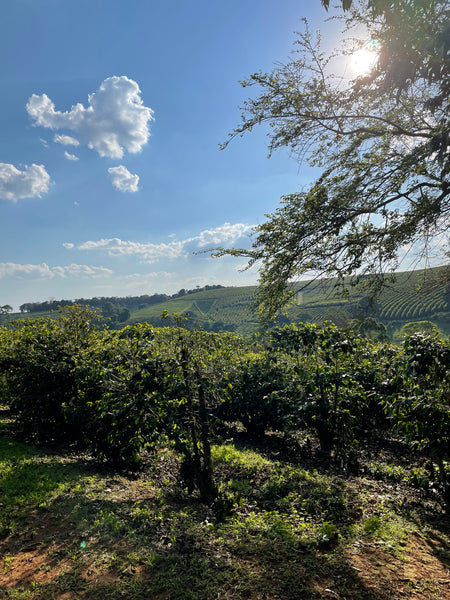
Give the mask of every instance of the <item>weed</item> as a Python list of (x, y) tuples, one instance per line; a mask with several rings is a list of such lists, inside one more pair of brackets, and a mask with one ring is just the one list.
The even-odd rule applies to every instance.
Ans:
[(405, 480), (411, 485), (415, 487), (428, 489), (430, 486), (430, 479), (428, 475), (419, 467), (409, 472)]
[(212, 459), (214, 466), (223, 463), (236, 467), (241, 467), (250, 473), (254, 473), (257, 471), (262, 469), (272, 471), (274, 464), (253, 450), (239, 450), (233, 445), (223, 445), (221, 446), (213, 446), (212, 451)]
[(8, 556), (4, 558), (3, 568), (3, 572), (6, 573), (7, 573), (10, 567), (14, 561), (14, 556)]
[(276, 498), (280, 497), (285, 486), (285, 482), (283, 477), (276, 476), (269, 479), (265, 485), (262, 491), (264, 496), (268, 498)]
[(12, 589), (8, 590), (8, 600), (28, 600), (33, 592), (30, 590), (25, 590), (21, 588), (17, 588), (19, 589)]
[[(46, 583), (31, 585), (26, 578), (0, 593), (1, 600), (45, 600), (58, 597), (127, 599), (158, 598), (175, 600), (223, 598), (278, 598), (294, 600), (300, 597), (314, 600), (323, 597), (323, 590), (330, 588), (349, 600), (387, 599), (387, 591), (368, 592), (365, 577), (369, 573), (374, 581), (384, 580), (385, 572), (378, 564), (369, 565), (371, 556), (365, 554), (367, 546), (390, 552), (394, 561), (408, 552), (406, 541), (425, 514), (418, 511), (413, 522), (407, 520), (397, 501), (405, 487), (368, 478), (342, 478), (300, 466), (285, 456), (279, 461), (269, 460), (254, 450), (242, 450), (230, 445), (213, 447), (219, 495), (216, 505), (208, 507), (176, 489), (176, 459), (172, 471), (147, 473), (128, 479), (122, 475), (117, 486), (109, 473), (88, 474), (81, 460), (46, 455), (11, 442), (0, 459), (0, 486), (7, 491), (8, 505), (0, 506), (0, 516), (17, 534), (10, 540), (0, 542), (5, 552), (0, 564), (2, 580), (14, 581), (18, 571), (9, 545), (31, 537), (39, 544), (39, 561), (27, 563), (27, 569), (38, 581), (45, 576)], [(425, 553), (413, 559), (423, 567), (436, 568), (436, 557), (444, 563), (448, 557), (443, 529), (437, 533), (431, 520), (420, 530), (424, 541), (433, 540), (434, 556)], [(356, 548), (366, 571), (359, 576), (351, 559)], [(19, 474), (26, 474), (31, 490), (21, 484), (15, 471), (15, 463)], [(444, 571), (443, 567), (434, 578), (427, 579), (426, 589), (430, 590)], [(52, 527), (50, 533), (38, 526), (41, 516)], [(32, 475), (33, 468), (44, 477), (41, 485)], [(416, 499), (426, 492), (409, 489)], [(224, 518), (219, 518), (219, 502), (223, 502)]]
[(363, 525), (363, 529), (366, 534), (370, 535), (377, 531), (380, 528), (381, 524), (381, 520), (379, 516), (375, 515), (370, 517), (365, 521)]
[(93, 527), (99, 531), (112, 536), (117, 537), (124, 533), (125, 525), (116, 513), (112, 510), (104, 509), (100, 509), (97, 514), (97, 516), (93, 523)]
[(332, 523), (326, 522), (321, 525), (318, 531), (318, 535), (317, 540), (319, 547), (323, 549), (328, 549), (336, 545), (339, 538), (340, 534), (338, 527)]
[(398, 482), (402, 480), (405, 476), (404, 469), (400, 466), (393, 465), (381, 463), (378, 464), (370, 463), (366, 470), (370, 475), (376, 479), (383, 480)]

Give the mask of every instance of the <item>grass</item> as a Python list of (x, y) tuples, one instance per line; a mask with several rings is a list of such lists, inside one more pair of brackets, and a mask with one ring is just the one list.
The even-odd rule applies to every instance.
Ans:
[(5, 431), (0, 439), (0, 516), (3, 527), (0, 538), (0, 600), (102, 599), (209, 600), (214, 599), (287, 600), (333, 598), (352, 600), (397, 600), (405, 598), (443, 600), (449, 597), (449, 523), (435, 498), (424, 490), (411, 488), (404, 479), (376, 479), (368, 472), (363, 476), (348, 478), (324, 470), (320, 460), (310, 457), (306, 460), (284, 454), (278, 449), (252, 447), (242, 441), (213, 447), (214, 472), (222, 495), (213, 507), (206, 507), (179, 485), (177, 477), (178, 459), (171, 451), (161, 452), (148, 463), (148, 469), (133, 475), (108, 471), (84, 457), (61, 455), (15, 442)]

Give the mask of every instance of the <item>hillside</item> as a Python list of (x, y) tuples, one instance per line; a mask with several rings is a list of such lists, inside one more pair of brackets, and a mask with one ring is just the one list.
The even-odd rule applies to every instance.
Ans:
[(161, 315), (165, 309), (171, 314), (189, 314), (188, 323), (192, 326), (199, 326), (209, 329), (218, 331), (222, 329), (234, 331), (248, 332), (257, 328), (257, 316), (251, 305), (254, 299), (255, 287), (233, 287), (195, 292), (181, 298), (173, 299), (133, 312), (129, 321), (131, 323), (147, 321), (159, 325), (165, 322), (161, 319)]
[[(348, 326), (353, 319), (365, 316), (372, 316), (385, 325), (391, 336), (406, 323), (413, 321), (429, 320), (436, 324), (445, 334), (450, 335), (450, 286), (447, 267), (439, 267), (425, 271), (401, 272), (396, 274), (395, 280), (387, 284), (374, 304), (370, 304), (364, 292), (349, 286), (345, 298), (334, 289), (334, 280), (319, 280), (315, 282), (302, 282), (293, 305), (278, 320), (279, 324), (294, 322), (317, 322), (331, 321), (340, 326)], [(254, 332), (258, 329), (257, 313), (252, 305), (256, 287), (237, 287), (207, 286), (199, 290), (182, 290), (172, 296), (160, 295), (138, 297), (81, 299), (76, 302), (91, 304), (103, 310), (105, 320), (110, 326), (118, 327), (139, 322), (147, 322), (157, 325), (168, 325), (161, 317), (163, 312), (188, 315), (187, 326), (214, 331), (227, 330), (247, 334)], [(49, 303), (32, 303), (33, 311), (2, 316), (4, 324), (15, 318), (50, 316)], [(125, 310), (125, 318), (113, 320), (110, 316), (111, 304), (116, 311)], [(70, 302), (60, 301), (66, 305)], [(56, 307), (58, 302), (51, 303)]]
[[(299, 322), (317, 322), (331, 321), (340, 326), (348, 326), (351, 320), (363, 316), (372, 316), (386, 325), (390, 333), (409, 321), (431, 320), (445, 333), (450, 333), (450, 302), (449, 285), (444, 276), (444, 268), (429, 269), (425, 275), (423, 271), (397, 273), (395, 280), (386, 286), (379, 296), (375, 305), (371, 306), (363, 292), (349, 288), (347, 297), (343, 298), (334, 288), (334, 282), (322, 280), (306, 285), (302, 282), (302, 289), (298, 292), (295, 302), (279, 320), (280, 323)], [(216, 331), (221, 329), (249, 333), (257, 329), (257, 314), (252, 304), (256, 287), (229, 288), (206, 290), (192, 293), (182, 298), (173, 299), (133, 312), (128, 323), (142, 322), (147, 321), (158, 325), (162, 324), (161, 315), (165, 309), (170, 313), (189, 314), (189, 322), (194, 328), (199, 326)]]

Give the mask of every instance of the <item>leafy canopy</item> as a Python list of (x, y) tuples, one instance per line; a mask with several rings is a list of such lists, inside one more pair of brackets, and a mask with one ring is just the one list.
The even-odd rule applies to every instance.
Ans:
[[(450, 164), (449, 87), (450, 33), (447, 0), (367, 0), (357, 4), (342, 0), (343, 7), (350, 10), (338, 17), (346, 34), (338, 47), (328, 54), (321, 50), (320, 34), (312, 35), (304, 19), (304, 31), (298, 34), (293, 55), (287, 64), (275, 67), (271, 73), (257, 72), (241, 84), (256, 87), (259, 92), (247, 100), (242, 108), (242, 122), (230, 135), (229, 141), (252, 130), (257, 124), (269, 127), (269, 154), (280, 148), (286, 148), (303, 161), (321, 169), (321, 174), (307, 190), (284, 196), (280, 207), (261, 225), (256, 227), (251, 249), (217, 249), (216, 255), (230, 254), (249, 258), (249, 267), (256, 263), (260, 266), (259, 304), (262, 316), (270, 320), (292, 296), (289, 283), (303, 274), (311, 274), (317, 277), (337, 277), (339, 282), (349, 275), (355, 281), (368, 274), (380, 274), (397, 269), (405, 247), (416, 246), (426, 258), (432, 245), (438, 243), (448, 254), (449, 182)], [(370, 39), (379, 50), (376, 65), (368, 75), (345, 79), (345, 61)], [(358, 32), (365, 31), (364, 40), (351, 37), (353, 27)]]

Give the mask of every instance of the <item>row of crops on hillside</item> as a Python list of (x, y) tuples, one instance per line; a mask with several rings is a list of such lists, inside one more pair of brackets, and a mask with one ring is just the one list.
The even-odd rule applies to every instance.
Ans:
[[(188, 320), (184, 325), (188, 328), (203, 328), (207, 330), (232, 330), (243, 329), (247, 332), (248, 321), (252, 319), (251, 305), (253, 301), (253, 294), (254, 288), (248, 287), (241, 288), (230, 288), (195, 292), (186, 297), (169, 300), (133, 313), (129, 323), (148, 322), (154, 325), (162, 325), (161, 313), (165, 310), (188, 316)], [(251, 330), (258, 329), (255, 323)]]
[[(378, 318), (385, 322), (392, 321), (403, 321), (423, 319), (439, 313), (448, 311), (449, 302), (440, 285), (430, 289), (420, 289), (410, 286), (402, 287), (396, 286), (383, 292), (380, 298), (373, 305), (368, 307), (369, 312), (374, 312)], [(348, 302), (331, 299), (326, 302), (322, 299), (311, 301), (305, 296), (301, 305), (290, 310), (293, 315), (305, 310), (310, 314), (315, 322), (322, 322), (328, 319), (338, 324), (339, 318), (339, 313), (346, 314), (348, 319), (354, 318), (363, 315), (363, 306), (353, 299)]]
[(417, 319), (429, 316), (446, 310), (447, 304), (440, 289), (435, 289), (426, 294), (419, 291), (413, 293), (409, 290), (396, 290), (385, 298), (380, 302), (380, 318), (387, 320), (400, 320)]
[(435, 467), (433, 472), (442, 493), (449, 500), (450, 396), (450, 341), (433, 336), (416, 335), (406, 339), (402, 347), (371, 342), (335, 325), (293, 324), (273, 329), (269, 334), (249, 340), (231, 332), (214, 333), (181, 327), (181, 318), (166, 327), (157, 328), (147, 324), (138, 324), (118, 330), (96, 329), (97, 314), (85, 306), (65, 307), (56, 319), (41, 318), (18, 321), (8, 328), (0, 328), (0, 402), (8, 406), (19, 430), (25, 437), (44, 442), (58, 442), (90, 452), (96, 459), (137, 468), (144, 453), (153, 453), (162, 447), (172, 446), (182, 458), (181, 473), (190, 491), (196, 490), (207, 503), (217, 498), (211, 459), (211, 446), (224, 436), (230, 424), (237, 423), (251, 436), (262, 437), (268, 430), (287, 437), (303, 432), (312, 438), (340, 469), (349, 470), (357, 464), (358, 451), (371, 436), (383, 437), (395, 431)]

